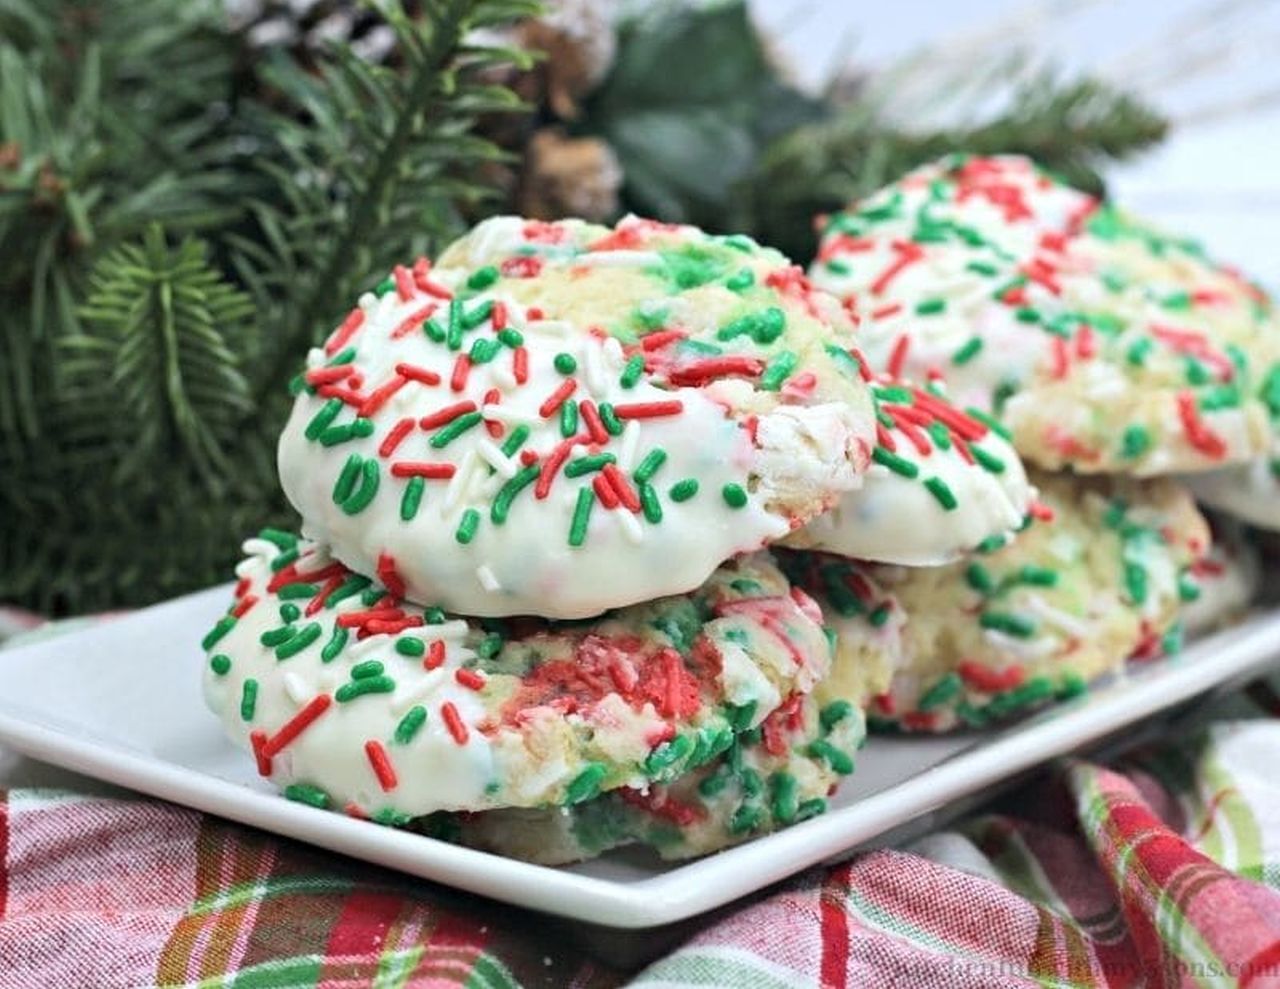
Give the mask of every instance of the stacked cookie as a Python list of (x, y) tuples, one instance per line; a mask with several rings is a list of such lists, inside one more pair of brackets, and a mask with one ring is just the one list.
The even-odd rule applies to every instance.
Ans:
[[(844, 520), (803, 538), (875, 559), (945, 557), (1021, 525), (1030, 493), (1016, 454), (991, 430), (923, 391), (875, 381), (858, 358), (848, 314), (781, 256), (746, 239), (627, 218), (615, 228), (501, 218), (484, 223), (438, 258), (394, 270), (307, 359), (278, 449), (282, 487), (303, 518), (302, 536), (270, 530), (246, 543), (233, 605), (207, 636), (206, 697), (232, 737), (254, 753), (259, 771), (296, 800), (556, 861), (629, 840), (650, 841), (669, 854), (697, 854), (818, 812), (863, 738), (863, 696), (829, 690), (836, 650), (819, 605), (767, 549), (833, 510)], [(887, 638), (871, 628), (858, 650), (887, 671)], [(926, 431), (939, 451), (922, 469), (915, 447)], [(960, 500), (967, 524), (957, 533), (947, 519)], [(539, 814), (562, 832), (537, 838)], [(856, 669), (839, 672), (842, 684), (866, 676)]]
[[(1268, 298), (1238, 275), (1209, 261), (1196, 245), (1164, 235), (1131, 216), (1058, 182), (1025, 159), (954, 156), (923, 168), (827, 220), (811, 274), (814, 283), (839, 296), (858, 323), (859, 345), (872, 368), (926, 384), (975, 416), (991, 417), (1029, 464), (1041, 497), (1040, 519), (1016, 540), (936, 572), (860, 566), (857, 572), (901, 612), (903, 664), (872, 708), (873, 722), (925, 731), (979, 725), (1055, 696), (1068, 695), (1130, 658), (1176, 649), (1184, 626), (1209, 627), (1247, 599), (1251, 584), (1247, 556), (1215, 548), (1181, 478), (1207, 499), (1241, 511), (1239, 471), (1270, 484), (1262, 458), (1274, 446), (1280, 407), (1280, 337)], [(1260, 494), (1249, 506), (1275, 508)]]

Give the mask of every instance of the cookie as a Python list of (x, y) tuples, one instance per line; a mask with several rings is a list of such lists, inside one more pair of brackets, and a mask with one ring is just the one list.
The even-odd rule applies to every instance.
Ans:
[(698, 587), (722, 561), (776, 540), (823, 511), (860, 482), (875, 437), (871, 397), (848, 352), (851, 327), (836, 300), (810, 290), (802, 273), (777, 253), (747, 240), (628, 218), (612, 230), (574, 221), (546, 225), (508, 217), (488, 220), (445, 251), (441, 266), (402, 268), (366, 298), (308, 361), (277, 453), (283, 490), (303, 518), (303, 530), (356, 572), (379, 575), (405, 597), (473, 616), (537, 615), (568, 620)]
[(1243, 616), (1259, 591), (1261, 576), (1261, 565), (1259, 554), (1240, 525), (1230, 519), (1211, 515), (1212, 544), (1206, 555), (1193, 563), (1189, 571), (1187, 599), (1181, 614), (1181, 620), (1187, 636), (1196, 636), (1214, 631), (1230, 624)]
[(815, 602), (791, 586), (764, 551), (724, 564), (698, 591), (620, 610), (589, 622), (557, 623), (528, 618), (509, 621), (461, 619), (404, 602), (383, 584), (353, 573), (315, 543), (270, 530), (246, 543), (234, 603), (206, 637), (205, 698), (233, 740), (254, 753), (261, 773), (294, 798), (394, 823), (438, 811), (578, 803), (606, 790), (669, 780), (714, 758), (795, 693), (806, 693), (829, 669), (830, 649)]
[(1220, 512), (1268, 531), (1280, 531), (1280, 459), (1268, 457), (1258, 459), (1242, 466), (1187, 476), (1182, 479), (1198, 501)]
[(817, 518), (785, 540), (785, 545), (820, 550), (864, 560), (914, 566), (934, 566), (951, 562), (990, 539), (1008, 535), (1022, 525), (1034, 495), (1018, 455), (1002, 434), (1004, 428), (987, 417), (976, 418), (955, 408), (938, 389), (923, 389), (882, 377), (872, 388), (877, 402), (877, 443), (862, 487), (843, 496), (834, 509)]
[(421, 831), (484, 850), (547, 865), (558, 865), (594, 857), (612, 849), (635, 844), (651, 847), (663, 860), (685, 859), (713, 852), (823, 813), (830, 793), (842, 777), (853, 771), (855, 754), (866, 737), (863, 713), (848, 702), (832, 702), (823, 707), (813, 696), (795, 695), (757, 728), (740, 735), (728, 751), (706, 766), (645, 790), (623, 788), (571, 807), (544, 809), (512, 809), (414, 822)]
[[(992, 542), (970, 560), (935, 568), (906, 568), (862, 563), (824, 554), (800, 554), (801, 565), (789, 557), (785, 565), (792, 579), (817, 599), (840, 638), (842, 620), (855, 622), (854, 647), (866, 642), (861, 630), (867, 624), (883, 629), (886, 643), (897, 642), (900, 664), (868, 710), (871, 726), (927, 731), (983, 726), (1052, 699), (1080, 693), (1094, 679), (1121, 666), (1129, 656), (1151, 656), (1177, 647), (1180, 605), (1196, 593), (1187, 571), (1209, 546), (1208, 528), (1187, 493), (1173, 482), (1085, 479), (1032, 473), (1041, 497), (1030, 526), (1013, 540)], [(874, 685), (859, 681), (848, 688), (861, 694)]]
[(957, 406), (995, 414), (1009, 429), (1023, 458), (1045, 469), (1144, 476), (1209, 469), (1251, 459), (1266, 448), (1273, 418), (1280, 414), (1280, 333), (1269, 298), (1235, 272), (1216, 264), (1191, 242), (1164, 234), (1112, 206), (1079, 196), (1079, 209), (1039, 203), (1069, 198), (1073, 193), (1060, 184), (1029, 191), (997, 169), (979, 194), (946, 163), (909, 177), (875, 198), (899, 203), (896, 210), (856, 208), (830, 218), (810, 274), (815, 284), (839, 296), (859, 322), (860, 345), (873, 369), (918, 380), (942, 379)]

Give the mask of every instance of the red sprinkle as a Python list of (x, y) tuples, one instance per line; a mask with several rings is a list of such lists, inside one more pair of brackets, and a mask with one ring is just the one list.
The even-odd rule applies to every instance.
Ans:
[[(366, 396), (349, 388), (341, 388), (335, 385), (325, 385), (318, 388), (318, 394), (325, 398), (337, 398), (345, 404), (359, 408), (366, 402)], [(350, 380), (354, 382), (354, 375)]]
[(452, 702), (445, 702), (441, 708), (441, 715), (450, 733), (457, 744), (463, 745), (468, 741), (469, 735), (467, 728), (455, 706)]
[(1060, 380), (1066, 377), (1070, 370), (1070, 355), (1066, 340), (1061, 337), (1053, 336), (1052, 343), (1053, 366), (1051, 372), (1053, 377)]
[(924, 255), (924, 250), (920, 245), (909, 241), (894, 241), (891, 246), (899, 256), (876, 279), (870, 286), (870, 290), (873, 295), (881, 295), (897, 275), (911, 264), (921, 259)]
[(375, 620), (396, 620), (405, 617), (405, 613), (397, 607), (378, 608), (362, 611), (344, 613), (337, 616), (336, 623), (342, 627), (358, 627)]
[(540, 273), (543, 263), (541, 259), (531, 256), (519, 256), (504, 260), (500, 266), (500, 272), (504, 277), (522, 278), (533, 277)]
[(550, 418), (560, 407), (576, 390), (577, 384), (576, 379), (568, 378), (560, 386), (545, 399), (538, 409), (538, 413), (543, 418)]
[(988, 427), (939, 400), (928, 393), (918, 389), (913, 389), (917, 405), (930, 413), (963, 439), (972, 441), (983, 438), (989, 431)]
[(646, 352), (651, 352), (662, 348), (670, 344), (686, 338), (687, 334), (684, 330), (672, 329), (654, 332), (642, 338), (639, 346)]
[(316, 386), (334, 384), (345, 379), (351, 375), (355, 369), (352, 365), (344, 364), (330, 367), (319, 367), (307, 371), (304, 377), (308, 385)]
[(606, 509), (614, 509), (620, 504), (618, 496), (611, 484), (604, 478), (603, 474), (597, 474), (593, 480), (593, 488), (596, 495)]
[(1200, 416), (1194, 393), (1184, 390), (1177, 395), (1178, 412), (1187, 441), (1198, 451), (1213, 459), (1222, 459), (1227, 454), (1227, 445), (1223, 439), (1206, 425)]
[(420, 419), (419, 424), (420, 428), (427, 430), (435, 429), (444, 426), (463, 415), (477, 411), (477, 407), (474, 401), (467, 400), (448, 406)]
[(508, 320), (508, 312), (505, 303), (501, 301), (495, 301), (491, 309), (490, 316), (491, 329), (496, 334), (506, 327)]
[(643, 419), (679, 415), (683, 410), (683, 402), (678, 400), (618, 404), (614, 406), (615, 415), (621, 420), (634, 419)]
[(409, 301), (414, 295), (414, 282), (408, 270), (402, 265), (396, 265), (393, 269), (393, 277), (398, 296), (403, 301)]
[(910, 346), (910, 340), (907, 334), (903, 333), (897, 338), (891, 352), (886, 369), (889, 376), (893, 378), (901, 378), (902, 371)]
[(896, 452), (896, 443), (890, 431), (885, 427), (883, 423), (877, 421), (876, 425), (877, 437), (877, 444), (891, 452)]
[(358, 633), (358, 638), (362, 639), (374, 635), (394, 635), (411, 628), (424, 626), (424, 620), (417, 616), (406, 616), (398, 619), (373, 619), (365, 622)]
[(453, 477), (456, 472), (456, 467), (453, 463), (441, 462), (427, 462), (399, 461), (391, 465), (391, 472), (393, 476), (403, 478), (419, 476), (429, 479), (437, 479), (446, 480)]
[(520, 451), (520, 461), (523, 466), (530, 466), (538, 460), (538, 454), (534, 450), (526, 448)]
[(1032, 501), (1029, 507), (1029, 514), (1038, 521), (1051, 522), (1055, 519), (1055, 512), (1051, 507), (1039, 501)]
[(432, 302), (415, 311), (399, 323), (393, 330), (391, 334), (391, 339), (400, 339), (416, 329), (427, 319), (431, 317), (438, 307), (438, 303)]
[(1025, 669), (1018, 665), (1012, 665), (1000, 670), (991, 669), (976, 661), (965, 660), (957, 665), (957, 671), (966, 684), (976, 690), (989, 694), (997, 694), (1017, 687), (1025, 680)]
[(257, 596), (249, 594), (239, 600), (231, 612), (232, 617), (240, 618), (252, 608), (259, 600)]
[(579, 410), (588, 433), (593, 442), (603, 445), (609, 442), (609, 434), (605, 427), (594, 402), (588, 398), (579, 403)]
[(513, 375), (518, 384), (525, 384), (528, 379), (528, 350), (522, 346), (516, 348), (513, 352), (512, 360), (513, 364)]
[(469, 689), (476, 691), (482, 690), (486, 684), (485, 678), (474, 670), (468, 669), (458, 669), (455, 673), (455, 680), (461, 685)]
[(369, 418), (375, 415), (386, 403), (394, 395), (409, 382), (407, 378), (398, 375), (372, 392), (358, 410), (357, 415), (364, 418)]
[(453, 392), (460, 392), (464, 390), (472, 365), (469, 355), (464, 353), (457, 356), (450, 380), (450, 387)]
[(255, 729), (250, 734), (251, 745), (259, 774), (264, 777), (269, 777), (272, 773), (272, 760), (265, 753), (265, 748), (268, 743), (268, 738), (266, 732), (260, 729)]
[(849, 355), (854, 359), (858, 366), (859, 375), (864, 382), (871, 382), (873, 378), (869, 365), (865, 356), (857, 347), (851, 347), (848, 351)]
[(1078, 327), (1075, 339), (1075, 351), (1078, 358), (1085, 360), (1093, 358), (1097, 352), (1097, 341), (1092, 327), (1086, 323), (1081, 323)]
[(410, 416), (400, 420), (388, 433), (378, 448), (378, 455), (384, 458), (390, 457), (414, 426), (414, 421)]
[(266, 740), (258, 751), (260, 757), (270, 760), (290, 744), (307, 728), (328, 710), (332, 703), (332, 698), (327, 694), (319, 694), (303, 707), (270, 738)]
[(433, 670), (439, 667), (444, 663), (446, 656), (446, 649), (444, 641), (437, 639), (432, 642), (429, 647), (425, 658), (423, 662), (424, 667), (428, 670)]
[(348, 802), (344, 808), (344, 813), (348, 816), (355, 819), (368, 821), (370, 819), (369, 814), (357, 804), (353, 802)]
[(696, 386), (721, 377), (732, 375), (740, 375), (748, 377), (757, 377), (764, 371), (764, 362), (755, 358), (743, 356), (727, 356), (702, 360), (672, 370), (668, 375), (669, 383), (678, 386)]
[(334, 332), (326, 343), (324, 348), (326, 355), (331, 356), (343, 348), (354, 334), (358, 331), (364, 322), (365, 316), (364, 310), (358, 307), (350, 312), (343, 322)]
[(308, 603), (303, 614), (309, 617), (320, 611), (329, 595), (344, 582), (344, 577), (340, 575), (334, 575), (327, 580)]
[(556, 475), (569, 456), (573, 447), (577, 442), (577, 437), (571, 437), (557, 445), (547, 457), (543, 464), (534, 488), (534, 494), (537, 499), (545, 499), (548, 495)]
[(405, 585), (397, 570), (394, 557), (389, 553), (385, 551), (379, 555), (376, 566), (376, 573), (379, 579), (389, 592), (397, 598), (403, 598), (405, 594)]
[(869, 312), (870, 318), (874, 320), (884, 319), (897, 314), (903, 309), (903, 304), (899, 302), (894, 302), (874, 309)]
[(365, 745), (365, 752), (381, 787), (385, 793), (395, 789), (399, 783), (396, 773), (384, 746), (378, 740), (368, 740)]
[(628, 480), (614, 463), (609, 463), (603, 467), (601, 473), (613, 489), (620, 503), (634, 513), (639, 513), (642, 507), (638, 496)]
[(404, 362), (395, 364), (395, 372), (405, 378), (425, 385), (434, 386), (439, 384), (442, 380), (440, 375), (434, 371)]

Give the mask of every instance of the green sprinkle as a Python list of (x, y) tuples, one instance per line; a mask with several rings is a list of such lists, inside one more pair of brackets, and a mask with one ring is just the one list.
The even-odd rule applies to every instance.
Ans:
[(437, 625), (445, 623), (447, 616), (443, 609), (437, 606), (428, 608), (424, 612), (424, 621), (430, 625)]
[(433, 434), (429, 442), (431, 447), (438, 449), (442, 449), (465, 432), (479, 424), (483, 419), (482, 413), (476, 411), (459, 416)]
[(755, 278), (753, 273), (750, 269), (744, 268), (725, 280), (725, 287), (736, 293), (740, 293), (751, 287), (755, 284)]
[(246, 722), (250, 722), (254, 718), (259, 687), (258, 681), (252, 678), (244, 680), (240, 710), (242, 719)]
[(657, 524), (662, 521), (663, 513), (656, 489), (651, 484), (644, 482), (639, 482), (638, 487), (642, 509), (646, 520), (653, 524)]
[(297, 620), (301, 614), (301, 609), (295, 604), (291, 602), (286, 602), (280, 606), (279, 611), (281, 620), (286, 623), (291, 623)]
[(1182, 650), (1184, 643), (1184, 627), (1181, 621), (1174, 624), (1161, 638), (1161, 650), (1166, 655), (1174, 655)]
[(380, 297), (389, 293), (396, 288), (394, 278), (388, 277), (374, 287), (374, 292)]
[(422, 328), (425, 335), (431, 340), (436, 343), (442, 343), (446, 341), (447, 333), (445, 329), (433, 318), (429, 318), (424, 323)]
[(290, 658), (307, 648), (322, 636), (322, 626), (317, 622), (311, 622), (305, 626), (292, 638), (276, 647), (275, 652), (278, 660)]
[(612, 404), (608, 402), (601, 402), (598, 409), (601, 420), (608, 433), (613, 436), (620, 436), (624, 429), (622, 422), (618, 418)]
[(210, 668), (219, 677), (225, 676), (230, 671), (232, 664), (230, 658), (224, 654), (216, 654), (210, 660)]
[(395, 689), (395, 682), (388, 676), (373, 676), (344, 683), (334, 694), (335, 700), (340, 703), (347, 703), (361, 696), (369, 694), (392, 693)]
[(980, 337), (974, 336), (963, 345), (955, 351), (951, 358), (952, 363), (956, 365), (964, 365), (974, 358), (983, 348), (984, 342)]
[(385, 672), (385, 667), (383, 663), (377, 660), (369, 660), (357, 664), (351, 669), (350, 674), (352, 680), (362, 680), (382, 676)]
[(673, 485), (669, 490), (668, 495), (675, 502), (680, 503), (688, 500), (696, 495), (699, 489), (699, 483), (696, 479), (690, 478), (686, 478)]
[(380, 482), (379, 466), (374, 458), (365, 459), (361, 467), (361, 480), (357, 489), (346, 498), (339, 506), (345, 514), (354, 515), (364, 510), (373, 500), (378, 490)]
[(994, 592), (996, 588), (995, 580), (985, 566), (975, 561), (967, 567), (965, 573), (966, 581), (971, 588), (984, 595), (988, 595)]
[(815, 797), (807, 800), (799, 804), (795, 820), (798, 822), (806, 820), (819, 815), (825, 812), (828, 806), (826, 800), (819, 797)]
[(480, 659), (488, 661), (493, 659), (502, 650), (503, 644), (503, 639), (500, 633), (496, 632), (489, 632), (475, 649)]
[(1070, 670), (1061, 675), (1056, 693), (1056, 698), (1064, 700), (1084, 694), (1087, 690), (1087, 684), (1083, 676)]
[(871, 611), (868, 616), (868, 621), (873, 627), (878, 628), (882, 627), (887, 623), (892, 611), (892, 604), (886, 601), (880, 604)]
[(757, 701), (753, 700), (741, 705), (726, 705), (725, 711), (726, 717), (734, 731), (740, 733), (748, 729), (754, 720), (758, 706)]
[(280, 588), (277, 593), (277, 597), (282, 600), (294, 600), (313, 597), (319, 590), (318, 585), (312, 583), (298, 582), (299, 583), (288, 584)]
[(1194, 579), (1189, 575), (1184, 573), (1179, 576), (1178, 583), (1178, 591), (1180, 600), (1184, 602), (1189, 602), (1197, 600), (1201, 594), (1201, 589)]
[(479, 338), (473, 342), (469, 352), (469, 357), (473, 364), (480, 365), (492, 361), (497, 355), (501, 349), (501, 343), (495, 339)]
[(270, 527), (265, 527), (258, 533), (258, 537), (272, 543), (282, 550), (290, 550), (297, 548), (298, 538), (294, 535), (286, 531)]
[(577, 547), (583, 544), (586, 537), (589, 519), (594, 502), (594, 493), (589, 486), (584, 486), (579, 490), (568, 536), (568, 544), (572, 547)]
[(618, 381), (623, 389), (631, 389), (639, 382), (644, 370), (644, 358), (639, 354), (633, 354), (627, 361)]
[(799, 360), (797, 354), (788, 350), (782, 350), (768, 364), (759, 379), (761, 389), (768, 391), (778, 391), (794, 370)]
[(1143, 455), (1152, 446), (1152, 439), (1149, 431), (1143, 426), (1136, 424), (1131, 424), (1123, 430), (1121, 448), (1122, 456), (1127, 459), (1134, 459)]
[(372, 581), (361, 575), (352, 575), (326, 598), (325, 607), (332, 607), (344, 600), (368, 588)]
[(325, 809), (329, 806), (330, 798), (322, 789), (308, 784), (296, 783), (287, 786), (284, 790), (285, 797), (292, 801), (305, 804), (318, 809)]
[(463, 315), (461, 322), (464, 330), (472, 330), (487, 321), (491, 316), (493, 305), (492, 301), (487, 300), (479, 304)]
[(274, 572), (278, 572), (291, 564), (299, 558), (299, 550), (295, 547), (276, 556), (270, 563), (270, 569)]
[(921, 315), (929, 315), (941, 313), (946, 309), (946, 300), (940, 297), (923, 300), (916, 305), (915, 310), (916, 314)]
[(747, 492), (741, 485), (734, 483), (730, 483), (723, 486), (722, 491), (722, 496), (724, 500), (731, 508), (738, 509), (742, 508), (747, 504), (748, 498)]
[(491, 507), (491, 521), (495, 524), (503, 524), (507, 520), (512, 503), (517, 495), (526, 487), (534, 482), (542, 469), (539, 464), (533, 464), (524, 468), (506, 482), (495, 497)]
[(341, 626), (335, 626), (332, 634), (329, 640), (321, 650), (321, 660), (326, 663), (330, 662), (339, 655), (347, 643), (349, 636), (349, 630)]
[(497, 267), (492, 265), (487, 265), (474, 271), (467, 280), (467, 287), (474, 290), (481, 290), (488, 287), (499, 279), (499, 271)]
[(1034, 308), (1026, 307), (1021, 307), (1015, 311), (1015, 317), (1018, 322), (1026, 323), (1030, 324), (1040, 322), (1042, 317), (1040, 312)]
[(524, 336), (518, 331), (511, 327), (504, 327), (497, 335), (497, 339), (506, 346), (512, 349), (518, 348), (524, 344)]
[(474, 537), (480, 522), (480, 513), (475, 508), (468, 508), (463, 514), (455, 534), (455, 538), (458, 543), (465, 545), (470, 543)]
[(599, 794), (601, 786), (608, 774), (607, 766), (603, 763), (593, 762), (587, 765), (569, 784), (566, 790), (565, 799), (565, 804), (576, 804), (590, 799)]
[(602, 469), (609, 464), (616, 463), (616, 457), (609, 452), (581, 457), (567, 463), (564, 470), (565, 476), (571, 478), (579, 477)]
[(237, 619), (233, 616), (228, 615), (220, 618), (201, 641), (201, 649), (207, 651), (227, 634), (237, 624)]
[(1135, 604), (1142, 604), (1147, 600), (1148, 592), (1148, 576), (1145, 568), (1137, 562), (1125, 560), (1124, 565), (1124, 581), (1130, 597)]
[(574, 373), (577, 369), (578, 363), (574, 356), (566, 352), (561, 352), (556, 354), (553, 360), (553, 365), (558, 372), (564, 375), (569, 375)]
[(265, 646), (272, 648), (292, 638), (296, 633), (296, 629), (286, 625), (263, 632), (260, 637), (260, 643)]
[(918, 699), (918, 707), (923, 711), (928, 711), (940, 707), (957, 696), (961, 692), (963, 684), (959, 674), (951, 671), (935, 683)]
[(315, 389), (307, 384), (303, 373), (299, 373), (290, 378), (287, 388), (289, 395), (295, 397), (306, 390), (309, 394), (315, 394)]
[(362, 468), (363, 458), (358, 454), (353, 453), (347, 459), (338, 477), (332, 492), (332, 499), (334, 503), (340, 505), (348, 499), (354, 490)]
[(659, 447), (655, 447), (639, 463), (633, 473), (634, 479), (639, 483), (648, 482), (668, 458), (665, 450)]
[(752, 832), (761, 826), (764, 811), (758, 806), (742, 805), (735, 811), (730, 820), (729, 825), (731, 833), (737, 835)]
[(825, 739), (818, 739), (809, 744), (807, 750), (809, 755), (822, 759), (830, 766), (832, 770), (841, 775), (850, 775), (854, 770), (854, 761), (850, 756)]
[(413, 657), (423, 656), (426, 648), (424, 642), (420, 639), (414, 637), (398, 638), (394, 649), (401, 655)]
[(947, 512), (953, 510), (959, 505), (956, 498), (949, 486), (940, 477), (932, 476), (923, 481), (924, 485)]
[(319, 435), (318, 440), (322, 446), (329, 447), (358, 438), (363, 438), (372, 434), (374, 427), (371, 420), (364, 418), (357, 418), (352, 423), (338, 426), (332, 426), (326, 429)]
[(995, 265), (988, 262), (978, 261), (973, 261), (966, 264), (966, 269), (978, 274), (989, 277), (993, 277), (998, 273), (998, 269)]
[(514, 455), (528, 438), (531, 431), (527, 425), (521, 424), (514, 429), (510, 435), (504, 442), (501, 447), (502, 452), (508, 457), (513, 457)]
[(394, 741), (400, 745), (406, 745), (410, 743), (427, 721), (427, 711), (423, 705), (415, 705), (406, 713), (397, 726), (394, 733)]
[(403, 521), (410, 521), (417, 515), (425, 490), (425, 479), (421, 476), (415, 476), (410, 478), (403, 493), (400, 506), (400, 516)]
[(578, 430), (579, 418), (579, 411), (577, 403), (567, 401), (561, 404), (559, 411), (559, 427), (561, 435), (566, 438), (574, 436)]
[(982, 628), (998, 631), (1020, 638), (1029, 638), (1035, 633), (1036, 625), (1034, 621), (1025, 617), (1013, 613), (988, 611), (983, 613), (979, 616), (979, 623)]
[(914, 478), (918, 476), (920, 470), (916, 464), (892, 452), (881, 446), (877, 445), (872, 452), (872, 460), (896, 473), (908, 478)]
[(332, 398), (327, 401), (311, 420), (305, 429), (304, 435), (307, 440), (316, 440), (320, 435), (333, 421), (341, 411), (343, 404), (340, 399)]
[(999, 474), (1003, 473), (1007, 467), (1005, 461), (976, 445), (971, 445), (970, 450), (976, 462), (990, 473)]
[(1152, 340), (1147, 337), (1142, 337), (1134, 342), (1128, 349), (1126, 355), (1126, 359), (1131, 365), (1138, 366), (1143, 366), (1148, 356), (1154, 345)]
[(772, 775), (770, 779), (771, 793), (771, 807), (774, 819), (784, 824), (788, 824), (794, 821), (797, 815), (799, 806), (797, 780), (791, 773), (779, 772)]
[(1012, 435), (1009, 429), (1001, 422), (982, 410), (972, 407), (967, 407), (964, 411), (969, 416), (984, 425), (1006, 441), (1012, 441)]
[(652, 750), (645, 761), (645, 772), (651, 776), (658, 776), (685, 760), (691, 753), (694, 747), (694, 742), (687, 736), (679, 735), (669, 741), (661, 744)]
[(1026, 564), (1021, 567), (1016, 576), (1017, 582), (1026, 585), (1045, 587), (1055, 587), (1059, 579), (1059, 573), (1049, 568)]

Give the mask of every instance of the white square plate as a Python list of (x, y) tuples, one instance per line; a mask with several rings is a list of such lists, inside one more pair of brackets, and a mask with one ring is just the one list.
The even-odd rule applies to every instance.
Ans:
[(1137, 733), (1153, 716), (1212, 689), (1241, 682), (1280, 658), (1280, 609), (1256, 615), (1239, 626), (1197, 642), (1172, 661), (1156, 662), (1060, 707), (998, 731), (951, 737), (874, 737), (860, 755), (858, 770), (835, 797), (827, 814), (727, 851), (684, 865), (665, 865), (644, 855), (616, 854), (571, 868), (555, 869), (513, 861), (297, 804), (276, 795), (254, 772), (253, 760), (233, 747), (202, 703), (199, 636), (227, 606), (229, 585), (194, 594), (113, 621), (0, 653), (5, 686), (0, 701), (0, 741), (37, 759), (411, 874), (525, 907), (609, 927), (635, 929), (659, 926), (714, 909), (809, 866), (975, 797), (1024, 770), (1123, 730)]

